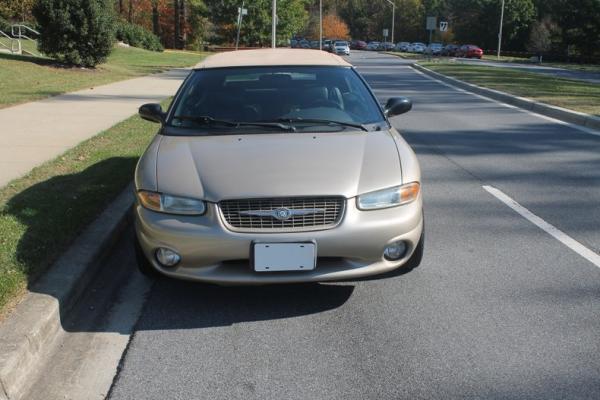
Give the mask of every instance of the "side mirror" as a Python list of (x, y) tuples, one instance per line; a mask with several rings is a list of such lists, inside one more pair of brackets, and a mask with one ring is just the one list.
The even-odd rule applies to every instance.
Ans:
[(393, 97), (388, 100), (385, 106), (385, 114), (388, 118), (402, 114), (406, 113), (412, 109), (412, 101), (405, 97)]
[(139, 109), (139, 113), (140, 117), (151, 122), (164, 123), (165, 115), (160, 104), (152, 103), (142, 105)]

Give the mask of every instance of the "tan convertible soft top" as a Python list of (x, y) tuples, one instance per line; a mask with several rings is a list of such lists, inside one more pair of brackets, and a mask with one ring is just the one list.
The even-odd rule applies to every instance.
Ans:
[(270, 49), (244, 50), (218, 53), (208, 57), (194, 67), (198, 69), (247, 66), (302, 65), (310, 65), (319, 66), (323, 65), (332, 66), (352, 66), (339, 56), (324, 51), (305, 49), (291, 49), (287, 48), (275, 49)]

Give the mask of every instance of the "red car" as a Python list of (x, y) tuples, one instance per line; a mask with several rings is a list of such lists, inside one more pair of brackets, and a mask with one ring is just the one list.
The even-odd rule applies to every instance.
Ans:
[(351, 43), (351, 49), (360, 50), (366, 50), (367, 46), (367, 43), (363, 41), (359, 40), (357, 40), (352, 42)]
[(483, 55), (483, 50), (477, 46), (473, 45), (462, 45), (456, 52), (456, 56), (458, 57), (469, 58), (476, 58), (481, 59)]

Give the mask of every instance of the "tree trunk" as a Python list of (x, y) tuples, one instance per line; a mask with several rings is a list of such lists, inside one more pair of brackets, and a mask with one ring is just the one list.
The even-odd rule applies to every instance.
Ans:
[(156, 35), (160, 37), (160, 18), (158, 6), (158, 0), (153, 0), (152, 5), (152, 13), (153, 33)]
[(186, 11), (185, 0), (180, 0), (180, 43), (181, 49), (184, 49), (187, 41), (186, 22), (187, 18)]
[(129, 23), (132, 23), (133, 21), (133, 0), (129, 0), (128, 20)]
[(181, 32), (180, 19), (180, 4), (179, 0), (174, 0), (173, 6), (174, 8), (174, 48), (179, 49), (180, 47), (180, 36)]
[(123, 0), (119, 0), (119, 15), (121, 16), (123, 14), (124, 8), (123, 4)]

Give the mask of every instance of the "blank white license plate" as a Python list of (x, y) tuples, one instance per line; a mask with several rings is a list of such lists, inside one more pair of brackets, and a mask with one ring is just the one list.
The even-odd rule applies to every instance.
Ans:
[(254, 243), (254, 270), (258, 272), (289, 271), (303, 271), (316, 269), (316, 244), (308, 242), (306, 243)]

